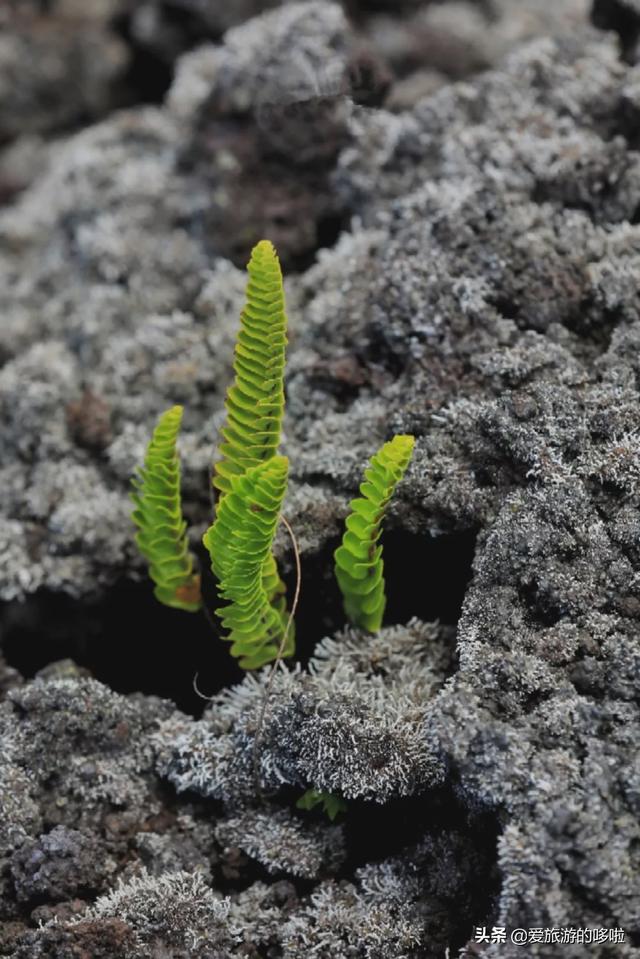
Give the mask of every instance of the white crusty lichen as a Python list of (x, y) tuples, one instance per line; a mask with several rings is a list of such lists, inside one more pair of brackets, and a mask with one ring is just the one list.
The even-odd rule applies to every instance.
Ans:
[(3, 746), (3, 760), (15, 756), (15, 763), (28, 770), (34, 792), (63, 768), (66, 774), (58, 786), (58, 799), (81, 804), (84, 815), (104, 804), (125, 807), (143, 806), (149, 810), (159, 807), (148, 776), (153, 767), (155, 755), (148, 734), (157, 721), (175, 713), (170, 703), (157, 700), (135, 701), (112, 691), (98, 681), (88, 678), (40, 678), (23, 686), (10, 690), (0, 715), (0, 741)]
[(443, 774), (441, 760), (422, 732), (427, 708), (443, 682), (449, 665), (451, 644), (447, 628), (412, 620), (407, 626), (390, 627), (371, 637), (351, 628), (320, 644), (308, 670), (279, 668), (275, 676), (257, 753), (254, 758), (255, 733), (264, 700), (268, 671), (245, 677), (242, 683), (215, 696), (202, 720), (196, 723), (173, 717), (161, 725), (156, 741), (159, 771), (180, 791), (193, 790), (233, 806), (252, 801), (256, 792), (255, 771), (257, 767), (261, 789), (273, 792), (285, 785), (336, 793), (346, 799), (363, 798), (381, 802), (397, 797), (413, 795), (441, 781)]
[(293, 883), (282, 881), (270, 884), (256, 882), (231, 898), (229, 919), (244, 944), (237, 949), (239, 954), (249, 947), (249, 953), (318, 959), (415, 959), (425, 955), (426, 931), (429, 908), (425, 903), (425, 891), (410, 865), (404, 868), (397, 861), (386, 860), (356, 871), (352, 880), (328, 879), (318, 883), (308, 895), (299, 896)]
[(167, 98), (168, 109), (182, 124), (192, 122), (208, 98), (216, 97), (235, 113), (242, 113), (265, 104), (293, 104), (321, 96), (335, 96), (344, 91), (348, 29), (346, 18), (339, 4), (331, 2), (322, 3), (295, 2), (234, 27), (226, 33), (224, 46), (207, 45), (183, 56), (177, 65), (176, 76)]
[(10, 749), (11, 745), (0, 731), (0, 797), (0, 861), (41, 827), (41, 814), (33, 795), (35, 788), (34, 778), (22, 769), (17, 759), (3, 753), (5, 748)]
[(189, 955), (198, 954), (194, 950), (215, 947), (217, 959), (225, 959), (234, 955), (233, 948), (238, 939), (228, 924), (229, 900), (218, 898), (200, 873), (182, 871), (157, 877), (144, 873), (118, 885), (114, 891), (97, 899), (87, 912), (73, 921), (80, 924), (88, 919), (118, 919), (128, 924), (134, 932), (136, 942), (135, 951), (128, 951), (122, 959), (136, 959), (141, 955), (148, 955), (147, 949), (155, 942), (190, 950)]
[[(419, 906), (412, 900), (402, 899), (402, 886), (398, 888), (399, 895), (390, 899), (366, 894), (358, 885), (328, 881), (319, 885), (310, 896), (308, 903), (285, 923), (281, 934), (284, 955), (321, 957), (353, 956), (359, 959), (412, 959), (424, 954), (420, 948), (424, 942), (424, 922)], [(373, 868), (385, 869), (385, 863)]]
[(275, 874), (283, 872), (295, 876), (308, 879), (318, 878), (320, 874), (334, 871), (343, 862), (345, 854), (343, 830), (341, 826), (329, 826), (307, 822), (285, 809), (248, 809), (219, 821), (215, 829), (216, 839), (225, 847), (237, 847), (264, 866), (268, 872)]
[(98, 899), (90, 909), (69, 924), (117, 918), (126, 923), (134, 933), (134, 946), (122, 959), (149, 955), (154, 943), (185, 950), (185, 955), (229, 959), (245, 947), (265, 942), (277, 942), (286, 956), (353, 956), (362, 959), (415, 959), (424, 940), (424, 911), (419, 902), (419, 885), (394, 862), (384, 861), (356, 872), (355, 882), (329, 880), (320, 883), (308, 898), (297, 900), (292, 887), (289, 907), (284, 914), (276, 891), (258, 882), (231, 899), (220, 899), (199, 873), (180, 872), (154, 877), (146, 873), (122, 883), (111, 893)]

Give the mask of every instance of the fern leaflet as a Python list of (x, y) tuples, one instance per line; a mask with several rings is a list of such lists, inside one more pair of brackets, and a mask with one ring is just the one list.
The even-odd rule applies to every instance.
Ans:
[(345, 813), (348, 808), (347, 804), (341, 797), (331, 793), (318, 791), (312, 788), (304, 793), (296, 802), (296, 808), (303, 810), (310, 811), (317, 806), (321, 805), (324, 812), (332, 823), (341, 814)]
[(386, 508), (411, 459), (414, 443), (414, 436), (397, 435), (375, 454), (365, 472), (365, 480), (360, 487), (361, 497), (351, 501), (351, 512), (346, 521), (346, 528), (341, 545), (334, 554), (336, 577), (342, 593), (346, 615), (351, 622), (371, 632), (380, 630), (386, 604), (382, 547), (379, 543)]
[[(249, 468), (243, 474), (232, 477), (229, 490), (218, 504), (216, 519), (205, 535), (203, 540), (210, 554), (213, 571), (219, 581), (221, 595), (229, 604), (217, 610), (224, 628), (228, 629), (232, 655), (239, 657), (240, 666), (245, 669), (257, 668), (275, 659), (286, 628), (288, 619), (283, 601), (273, 605), (273, 598), (265, 587), (265, 569), (279, 581), (271, 553), (288, 479), (288, 460), (281, 456), (275, 456), (264, 462)], [(293, 654), (293, 636), (289, 633), (284, 651), (285, 657)]]
[(155, 585), (154, 593), (157, 599), (166, 605), (189, 611), (196, 611), (201, 607), (200, 578), (193, 570), (193, 561), (188, 546), (185, 521), (182, 516), (180, 488), (180, 465), (176, 447), (183, 411), (182, 406), (174, 406), (160, 417), (146, 452), (144, 463), (132, 480), (133, 489), (132, 498), (135, 508), (132, 518), (138, 530), (135, 538), (137, 545), (149, 564), (149, 574)]

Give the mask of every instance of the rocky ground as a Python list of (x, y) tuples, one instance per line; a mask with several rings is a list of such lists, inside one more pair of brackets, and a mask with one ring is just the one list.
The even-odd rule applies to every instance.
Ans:
[[(451, 0), (447, 2), (252, 2), (23, 0), (0, 14), (0, 246), (0, 490), (0, 954), (11, 959), (97, 957), (411, 959), (451, 956), (630, 957), (640, 955), (640, 442), (640, 153), (640, 6), (636, 0)], [(260, 739), (255, 742), (266, 676), (242, 675), (205, 619), (156, 608), (132, 539), (127, 483), (160, 411), (184, 403), (184, 493), (195, 549), (211, 515), (208, 477), (231, 360), (249, 249), (263, 235), (276, 242), (286, 271), (290, 326), (285, 449), (293, 472), (286, 512), (303, 551), (303, 593), (298, 630), (301, 663), (278, 671)], [(375, 639), (347, 630), (330, 567), (341, 523), (367, 457), (396, 431), (416, 434), (416, 454), (391, 510), (386, 547), (390, 623)], [(622, 928), (626, 941), (613, 944), (471, 944), (474, 926)], [(342, 795), (348, 810), (334, 823), (294, 806), (308, 786)], [(284, 535), (277, 548), (291, 584), (293, 561)], [(192, 690), (195, 672), (208, 704)]]

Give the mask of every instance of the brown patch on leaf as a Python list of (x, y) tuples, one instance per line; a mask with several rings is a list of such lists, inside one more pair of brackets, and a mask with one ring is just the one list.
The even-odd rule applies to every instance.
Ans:
[(176, 590), (176, 596), (180, 601), (190, 603), (197, 603), (201, 602), (201, 577), (198, 575), (194, 575), (188, 584), (178, 587)]

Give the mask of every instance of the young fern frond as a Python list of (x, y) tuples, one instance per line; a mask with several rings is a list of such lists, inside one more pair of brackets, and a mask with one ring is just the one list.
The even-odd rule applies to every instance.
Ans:
[[(235, 379), (226, 396), (226, 420), (212, 483), (219, 493), (215, 522), (205, 537), (223, 598), (230, 602), (220, 612), (224, 626), (229, 629), (233, 655), (238, 656), (244, 668), (255, 668), (276, 658), (281, 642), (285, 642), (283, 656), (294, 652), (294, 632), (287, 613), (285, 592), (271, 548), (286, 488), (289, 463), (276, 455), (284, 409), (284, 372), (287, 337), (282, 272), (273, 244), (263, 240), (253, 249), (248, 269), (247, 301), (242, 316), (234, 357)], [(164, 603), (193, 611), (201, 606), (199, 577), (194, 575), (180, 505), (180, 469), (175, 446), (183, 408), (175, 407), (162, 416), (148, 450), (144, 466), (134, 480), (135, 521), (138, 528), (136, 542), (149, 562), (150, 574), (156, 584), (155, 595)]]
[[(287, 486), (289, 461), (283, 456), (275, 456), (232, 478), (229, 490), (219, 503), (215, 522), (202, 539), (210, 554), (213, 571), (220, 583), (220, 593), (229, 604), (215, 611), (230, 634), (226, 637), (231, 643), (231, 654), (239, 658), (242, 669), (253, 669), (275, 660), (287, 626), (288, 618), (282, 604), (273, 605), (273, 598), (265, 587), (265, 569), (271, 570), (270, 561), (272, 547)], [(294, 652), (293, 634), (289, 633), (283, 655), (288, 656)]]
[[(222, 430), (221, 457), (214, 467), (213, 484), (222, 497), (230, 491), (233, 479), (274, 456), (279, 445), (284, 406), (284, 378), (287, 323), (282, 274), (278, 257), (272, 244), (264, 239), (253, 248), (248, 268), (248, 281), (245, 307), (242, 314), (234, 358), (235, 379), (226, 396), (226, 421)], [(279, 576), (275, 560), (270, 553), (265, 562), (263, 586), (272, 603), (283, 616), (286, 610), (285, 587)]]
[(311, 811), (319, 805), (332, 823), (340, 814), (347, 812), (348, 807), (346, 802), (339, 796), (332, 793), (319, 791), (312, 788), (304, 793), (296, 802), (296, 808), (307, 811)]
[(285, 312), (283, 281), (278, 257), (272, 244), (266, 240), (258, 243), (252, 252), (248, 268), (247, 300), (242, 314), (234, 358), (235, 380), (227, 392), (226, 403), (227, 418), (222, 431), (223, 441), (219, 448), (221, 459), (215, 464), (213, 484), (223, 495), (229, 492), (233, 478), (275, 455), (279, 445), (284, 406), (284, 377), (287, 322)]
[(155, 585), (154, 593), (157, 599), (166, 605), (189, 611), (196, 611), (201, 608), (200, 578), (193, 570), (193, 561), (188, 546), (185, 521), (182, 516), (180, 486), (180, 465), (176, 447), (183, 411), (182, 406), (174, 406), (160, 417), (147, 449), (143, 468), (139, 468), (132, 481), (133, 488), (132, 497), (135, 507), (132, 518), (138, 529), (135, 539), (140, 550), (149, 563), (149, 574)]
[(415, 441), (413, 436), (397, 435), (375, 454), (365, 472), (365, 480), (360, 487), (361, 497), (350, 502), (352, 511), (346, 521), (346, 528), (341, 545), (334, 554), (336, 578), (342, 593), (346, 615), (353, 624), (375, 633), (381, 628), (386, 602), (382, 550), (379, 540), (387, 506), (410, 461)]

